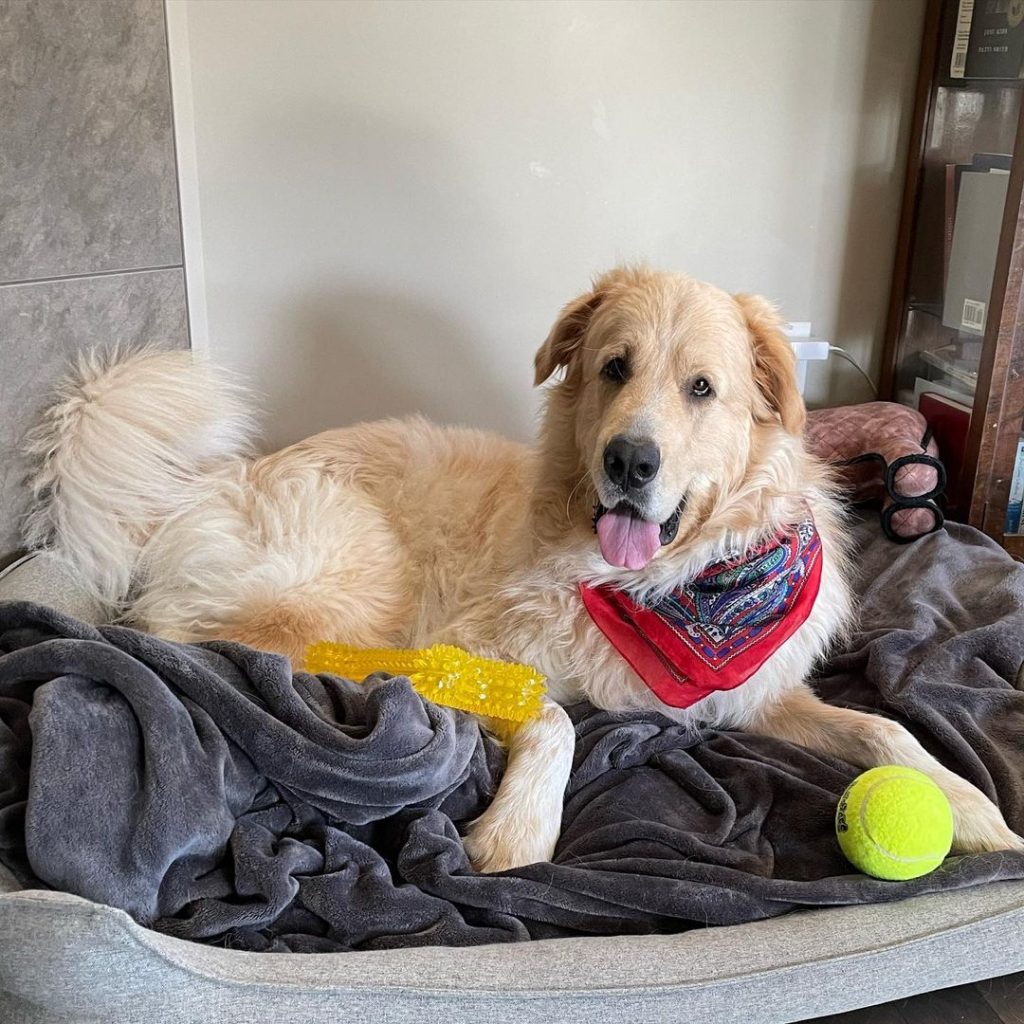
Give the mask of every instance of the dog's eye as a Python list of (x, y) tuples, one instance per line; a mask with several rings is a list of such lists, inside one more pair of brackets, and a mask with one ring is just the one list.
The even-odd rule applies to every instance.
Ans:
[(607, 380), (616, 383), (623, 383), (628, 379), (629, 373), (629, 366), (627, 360), (623, 357), (615, 357), (608, 361), (601, 369), (601, 376)]
[(692, 383), (690, 389), (690, 394), (695, 397), (702, 398), (713, 396), (713, 390), (709, 381), (703, 377), (698, 377)]

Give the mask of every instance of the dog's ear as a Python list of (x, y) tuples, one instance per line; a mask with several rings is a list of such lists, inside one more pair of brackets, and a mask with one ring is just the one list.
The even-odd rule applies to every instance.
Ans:
[(792, 347), (782, 330), (783, 321), (774, 307), (762, 296), (739, 294), (734, 296), (744, 316), (753, 341), (755, 366), (755, 380), (773, 414), (778, 416), (784, 428), (790, 433), (798, 436), (802, 433), (806, 417), (806, 410), (796, 377), (796, 362)]
[(535, 386), (543, 384), (558, 368), (568, 366), (581, 344), (591, 317), (600, 304), (604, 295), (603, 289), (596, 288), (574, 299), (563, 308), (545, 341), (535, 355)]

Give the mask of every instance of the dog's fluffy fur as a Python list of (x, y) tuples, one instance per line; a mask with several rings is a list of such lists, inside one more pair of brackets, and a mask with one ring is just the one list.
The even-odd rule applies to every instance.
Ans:
[[(790, 352), (773, 309), (758, 297), (731, 295), (687, 277), (640, 269), (612, 271), (564, 309), (535, 360), (538, 385), (559, 371), (561, 379), (549, 388), (539, 445), (533, 450), (484, 433), (434, 426), (421, 419), (381, 422), (330, 431), (263, 458), (249, 455), (250, 426), (245, 395), (223, 373), (186, 355), (151, 351), (85, 362), (65, 386), (31, 441), (38, 465), (27, 539), (71, 562), (112, 610), (161, 635), (178, 640), (233, 639), (299, 659), (307, 643), (326, 638), (373, 646), (417, 646), (439, 641), (534, 665), (549, 678), (552, 702), (510, 741), (508, 769), (494, 801), (465, 837), (469, 856), (480, 870), (497, 870), (551, 857), (558, 837), (562, 796), (571, 762), (574, 732), (559, 704), (585, 697), (603, 709), (653, 708), (685, 724), (741, 728), (794, 741), (864, 767), (896, 761), (930, 773), (951, 799), (961, 851), (1022, 847), (985, 794), (945, 769), (894, 721), (822, 704), (805, 683), (812, 666), (850, 621), (849, 569), (840, 515), (824, 468), (802, 448), (803, 409)], [(736, 544), (750, 544), (801, 518), (811, 509), (824, 550), (821, 593), (809, 618), (746, 684), (682, 710), (662, 706), (592, 624), (577, 595), (580, 582), (609, 582), (644, 598), (673, 590)], [(603, 559), (591, 525), (596, 503), (612, 508), (621, 496), (603, 469), (604, 447), (617, 435), (648, 438), (659, 446), (662, 466), (644, 496), (643, 516), (661, 524), (683, 505), (678, 534), (641, 570), (618, 569)], [(629, 370), (608, 378), (608, 362), (616, 357)], [(710, 381), (711, 395), (696, 396), (692, 381)]]

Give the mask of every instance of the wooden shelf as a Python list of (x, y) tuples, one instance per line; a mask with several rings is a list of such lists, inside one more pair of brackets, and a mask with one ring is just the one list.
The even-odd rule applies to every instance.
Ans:
[(1019, 561), (1024, 561), (1024, 535), (1017, 534), (1013, 535), (1004, 535), (1001, 539), (1002, 544), (1006, 551)]
[(913, 395), (916, 376), (932, 379), (941, 372), (941, 358), (929, 354), (966, 341), (968, 334), (942, 324), (955, 182), (950, 166), (972, 164), (976, 154), (1000, 153), (1011, 156), (1004, 211), (995, 254), (995, 269), (976, 374), (970, 430), (962, 465), (948, 464), (950, 516), (980, 528), (1017, 557), (1024, 558), (1024, 536), (1002, 535), (1017, 443), (1024, 429), (1024, 236), (1021, 201), (1024, 182), (1024, 82), (949, 78), (949, 68), (959, 0), (928, 0), (884, 350), (880, 396), (891, 401)]

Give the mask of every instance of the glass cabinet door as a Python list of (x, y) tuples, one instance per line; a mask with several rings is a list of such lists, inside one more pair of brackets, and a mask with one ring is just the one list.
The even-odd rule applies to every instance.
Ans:
[(1011, 4), (996, 0), (947, 0), (934, 6), (932, 73), (920, 141), (916, 196), (902, 285), (895, 281), (896, 317), (895, 354), (886, 391), (889, 398), (919, 409), (929, 421), (947, 468), (949, 516), (965, 520), (970, 518), (978, 465), (977, 417), (985, 417), (988, 401), (986, 371), (991, 369), (1001, 313), (1003, 288), (998, 275), (1006, 270), (1000, 253), (1020, 120), (1023, 64), (1003, 52), (1009, 45), (1009, 19), (1020, 12), (1019, 44), (1024, 58), (1024, 3)]

